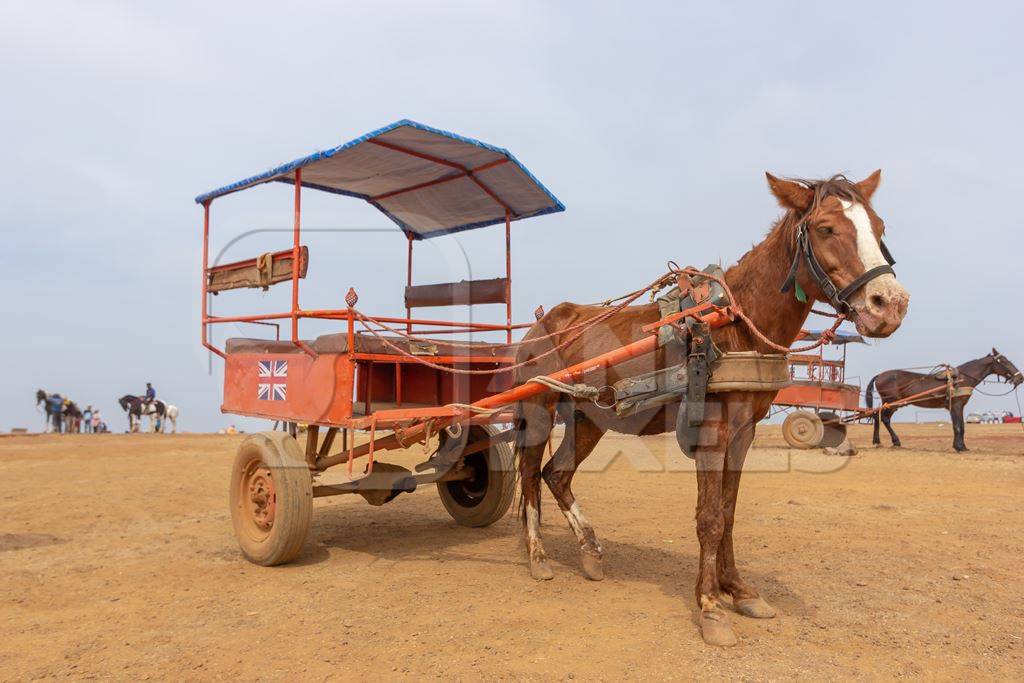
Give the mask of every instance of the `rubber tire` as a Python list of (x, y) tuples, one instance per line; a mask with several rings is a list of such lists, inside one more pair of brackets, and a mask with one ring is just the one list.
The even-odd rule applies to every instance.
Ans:
[(815, 413), (805, 410), (799, 410), (789, 414), (784, 421), (782, 429), (784, 439), (791, 447), (801, 449), (810, 449), (818, 447), (824, 434), (824, 427), (820, 418)]
[[(510, 508), (514, 497), (517, 481), (513, 450), (508, 442), (492, 444), (488, 451), (474, 454), (468, 457), (487, 461), (487, 483), (481, 496), (474, 496), (471, 504), (466, 501), (467, 481), (442, 482), (436, 483), (440, 498), (446, 510), (457, 524), (469, 527), (482, 527), (490, 525), (502, 518)], [(466, 443), (471, 444), (483, 438), (501, 433), (496, 427), (489, 425), (473, 425), (470, 429)]]
[(837, 447), (845, 441), (847, 437), (847, 425), (839, 422), (832, 422), (829, 424), (824, 424), (834, 420), (838, 420), (839, 416), (835, 413), (830, 411), (824, 411), (817, 414), (819, 418), (823, 423), (823, 434), (822, 438), (819, 442), (819, 446), (823, 448), (828, 447)]
[[(230, 509), (236, 538), (243, 554), (249, 561), (261, 566), (272, 566), (287, 563), (300, 554), (311, 525), (313, 500), (311, 475), (303, 454), (296, 440), (286, 432), (272, 431), (254, 434), (247, 437), (240, 446), (232, 470), (230, 492)], [(252, 521), (245, 507), (242, 489), (244, 471), (256, 459), (270, 470), (274, 489), (275, 507), (273, 523), (269, 531), (260, 531)]]

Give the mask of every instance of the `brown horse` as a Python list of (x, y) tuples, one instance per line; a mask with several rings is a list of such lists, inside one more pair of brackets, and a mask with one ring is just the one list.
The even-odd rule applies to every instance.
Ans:
[[(927, 408), (946, 408), (950, 412), (953, 428), (953, 448), (959, 452), (967, 451), (964, 441), (964, 408), (971, 395), (971, 390), (991, 375), (996, 375), (1008, 381), (1015, 387), (1024, 382), (1024, 375), (1003, 355), (993, 348), (991, 353), (981, 358), (969, 361), (953, 369), (951, 374), (956, 383), (953, 391), (938, 391), (949, 387), (949, 382), (943, 370), (926, 374), (902, 370), (891, 370), (878, 374), (868, 383), (865, 393), (865, 401), (868, 408), (873, 406), (873, 388), (877, 388), (883, 404), (888, 403), (929, 391), (933, 392), (907, 404)], [(893, 447), (901, 447), (901, 443), (891, 424), (891, 418), (898, 408), (894, 407), (881, 410), (874, 414), (873, 445), (881, 445), (879, 423), (883, 422), (891, 438)]]
[[(860, 334), (884, 338), (898, 329), (907, 310), (908, 296), (885, 263), (890, 257), (880, 242), (885, 227), (869, 203), (881, 177), (879, 171), (855, 184), (840, 176), (822, 181), (790, 181), (767, 175), (770, 189), (786, 212), (762, 241), (724, 274), (737, 303), (772, 342), (788, 347), (796, 338), (815, 300), (831, 303), (854, 320)], [(607, 431), (639, 435), (666, 433), (674, 430), (679, 402), (623, 418), (588, 401), (547, 393), (517, 405), (517, 451), (522, 489), (522, 516), (531, 576), (539, 580), (553, 578), (540, 537), (540, 479), (545, 480), (580, 544), (583, 573), (594, 581), (602, 578), (602, 547), (570, 488), (574, 473)], [(725, 646), (736, 642), (719, 594), (730, 594), (734, 608), (748, 616), (762, 618), (774, 616), (774, 610), (738, 574), (734, 557), (732, 533), (741, 470), (758, 421), (766, 416), (775, 394), (771, 392), (730, 392), (709, 395), (705, 421), (699, 432), (695, 454), (698, 489), (696, 523), (701, 555), (696, 590), (702, 635), (707, 643)], [(520, 347), (519, 362), (537, 358), (519, 372), (519, 383), (637, 340), (643, 326), (661, 318), (657, 304), (630, 306), (590, 329), (558, 353), (539, 358), (543, 340), (557, 346), (570, 338), (569, 332)], [(531, 329), (524, 339), (541, 338), (609, 311), (604, 307), (562, 303), (555, 307)], [(680, 362), (668, 345), (651, 354), (607, 369), (595, 382), (608, 384)], [(713, 332), (714, 343), (723, 351), (772, 351), (738, 321)], [(541, 460), (557, 413), (566, 423), (565, 437), (542, 471)]]

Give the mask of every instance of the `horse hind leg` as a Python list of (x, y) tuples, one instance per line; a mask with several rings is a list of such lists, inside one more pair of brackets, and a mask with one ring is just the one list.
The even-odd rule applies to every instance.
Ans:
[(521, 404), (524, 411), (530, 413), (529, 417), (520, 417), (517, 421), (517, 435), (516, 452), (519, 470), (521, 491), (521, 513), (525, 543), (531, 576), (538, 581), (553, 579), (553, 575), (541, 539), (540, 499), (541, 463), (552, 423), (551, 414), (545, 415), (539, 404), (533, 403)]
[(605, 433), (569, 402), (559, 404), (569, 408), (560, 410), (566, 424), (565, 435), (552, 457), (544, 467), (542, 475), (579, 543), (582, 572), (589, 579), (597, 581), (604, 579), (602, 563), (603, 549), (590, 522), (585, 518), (571, 489), (572, 480), (579, 465), (592, 451)]
[(891, 424), (891, 419), (896, 410), (891, 409), (886, 409), (888, 410), (882, 411), (881, 418), (890, 436), (894, 448), (901, 448), (901, 443)]

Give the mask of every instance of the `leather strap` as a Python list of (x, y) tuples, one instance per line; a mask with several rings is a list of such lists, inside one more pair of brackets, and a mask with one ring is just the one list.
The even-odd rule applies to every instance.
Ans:
[(835, 310), (840, 313), (852, 313), (852, 307), (848, 301), (850, 295), (872, 280), (885, 274), (896, 275), (891, 265), (896, 263), (884, 242), (880, 242), (881, 251), (889, 265), (880, 265), (865, 272), (840, 291), (817, 260), (810, 242), (806, 223), (802, 223), (797, 230), (797, 242), (794, 258), (780, 291), (784, 293), (790, 290), (795, 283), (801, 260), (805, 261), (814, 280)]

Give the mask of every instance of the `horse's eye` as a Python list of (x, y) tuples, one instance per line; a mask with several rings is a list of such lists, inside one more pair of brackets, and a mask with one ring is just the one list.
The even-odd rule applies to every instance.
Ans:
[(832, 227), (828, 226), (821, 226), (817, 228), (818, 233), (822, 235), (830, 235), (834, 234)]

